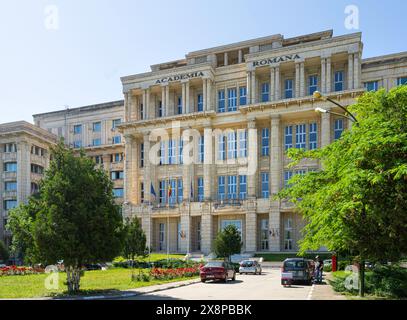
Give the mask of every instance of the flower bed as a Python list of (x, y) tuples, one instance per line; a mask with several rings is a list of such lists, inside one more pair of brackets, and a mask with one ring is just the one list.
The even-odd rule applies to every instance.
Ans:
[(154, 268), (150, 271), (150, 275), (155, 279), (170, 279), (186, 277), (192, 277), (198, 275), (199, 275), (200, 265), (194, 265), (196, 266), (185, 268), (171, 268), (173, 269)]
[(11, 266), (5, 266), (7, 267), (0, 268), (0, 276), (6, 276), (21, 275), (36, 274), (40, 274), (45, 272), (46, 271), (42, 268), (25, 267)]

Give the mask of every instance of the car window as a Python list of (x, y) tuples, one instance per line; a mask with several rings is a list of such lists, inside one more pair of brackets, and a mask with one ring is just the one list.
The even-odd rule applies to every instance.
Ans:
[(213, 262), (209, 262), (203, 267), (223, 267), (225, 266), (223, 262), (211, 261)]
[(284, 263), (284, 268), (288, 270), (297, 269), (303, 269), (305, 266), (305, 262), (301, 260), (289, 260)]
[(253, 265), (253, 261), (243, 261), (242, 264), (243, 267), (252, 267)]

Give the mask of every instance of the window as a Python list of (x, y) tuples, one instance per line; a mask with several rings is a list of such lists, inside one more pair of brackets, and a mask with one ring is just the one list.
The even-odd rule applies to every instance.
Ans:
[(73, 147), (76, 148), (81, 148), (82, 146), (82, 142), (81, 140), (77, 140), (73, 142)]
[(139, 109), (140, 115), (140, 119), (143, 120), (144, 118), (144, 114), (143, 110), (144, 108), (142, 103), (141, 102)]
[(235, 176), (228, 176), (228, 199), (236, 199), (237, 197), (237, 177)]
[(113, 144), (120, 144), (121, 142), (121, 137), (119, 134), (118, 136), (114, 136), (113, 139)]
[(262, 150), (261, 155), (264, 156), (268, 156), (269, 154), (269, 128), (263, 128), (262, 131)]
[(99, 138), (95, 138), (97, 139), (93, 139), (92, 145), (95, 146), (100, 146), (101, 144), (101, 139)]
[(177, 192), (178, 198), (178, 203), (181, 203), (183, 200), (183, 181), (182, 179), (178, 179), (178, 188)]
[(285, 80), (285, 98), (288, 99), (289, 99), (293, 97), (293, 81), (292, 79), (289, 79)]
[(179, 96), (177, 98), (177, 112), (178, 114), (182, 114), (182, 98), (183, 97)]
[(269, 83), (267, 82), (261, 84), (261, 102), (268, 102), (269, 100)]
[(244, 85), (244, 87), (240, 87), (239, 90), (239, 105), (241, 105), (242, 106), (247, 104), (247, 89)]
[(158, 117), (162, 117), (163, 115), (163, 108), (162, 101), (159, 101), (158, 104)]
[(160, 251), (164, 250), (165, 244), (165, 225), (164, 223), (160, 223), (159, 226), (159, 249)]
[(141, 203), (144, 203), (144, 193), (145, 195), (144, 190), (144, 184), (142, 181), (140, 184), (140, 199)]
[(178, 159), (179, 164), (183, 164), (183, 141), (182, 136), (179, 141), (178, 150), (179, 148)]
[(313, 95), (314, 92), (318, 90), (318, 76), (316, 75), (311, 75), (313, 76), (309, 76), (309, 95)]
[(285, 127), (285, 150), (287, 150), (293, 147), (293, 127), (290, 125)]
[(269, 246), (268, 247), (269, 233), (269, 223), (268, 219), (262, 219), (261, 222), (261, 233), (260, 237), (261, 241), (261, 250), (268, 250)]
[(336, 119), (334, 122), (334, 140), (336, 140), (340, 138), (342, 134), (343, 130), (343, 119)]
[(9, 182), (5, 182), (5, 191), (17, 191), (17, 182), (15, 181), (7, 181)]
[(306, 170), (304, 169), (300, 169), (295, 171), (295, 175), (299, 175), (304, 176), (306, 174)]
[(160, 144), (160, 165), (162, 165), (166, 164), (165, 149), (165, 143), (166, 145), (165, 141), (161, 141)]
[(235, 226), (239, 233), (241, 234), (242, 232), (242, 221), (240, 220), (222, 220), (221, 223), (221, 227), (223, 231), (227, 226), (231, 225)]
[(309, 150), (313, 150), (317, 148), (318, 144), (317, 142), (318, 138), (317, 129), (317, 123), (313, 123), (309, 124)]
[(101, 132), (101, 122), (94, 122), (93, 125), (93, 132)]
[(31, 194), (35, 194), (39, 192), (39, 185), (36, 183), (32, 182), (31, 185)]
[(237, 145), (236, 132), (229, 132), (228, 135), (228, 159), (235, 159), (237, 156)]
[(198, 112), (202, 112), (203, 110), (203, 94), (198, 94), (197, 97), (197, 110)]
[(397, 79), (397, 83), (398, 87), (400, 85), (407, 85), (407, 77), (401, 77)]
[(225, 91), (223, 90), (219, 90), (218, 93), (218, 112), (225, 112)]
[(122, 171), (112, 171), (111, 174), (111, 180), (119, 180), (124, 179), (124, 172)]
[(94, 159), (96, 164), (103, 164), (103, 157), (99, 155), (97, 156), (95, 156)]
[(239, 178), (239, 199), (246, 199), (247, 195), (247, 176), (245, 175), (240, 175)]
[(218, 179), (218, 200), (224, 200), (225, 198), (225, 176), (219, 176)]
[(8, 143), (4, 145), (4, 152), (9, 153), (13, 152), (17, 152), (17, 145), (14, 143)]
[(169, 189), (168, 191), (169, 203), (173, 205), (174, 204), (177, 202), (177, 194), (176, 196), (177, 188), (177, 180), (175, 179), (170, 179), (168, 182), (168, 184), (171, 189), (171, 194)]
[(371, 82), (366, 82), (365, 85), (365, 89), (368, 91), (377, 91), (378, 89), (378, 81), (369, 81)]
[(166, 181), (164, 180), (160, 180), (159, 183), (159, 203), (164, 204), (166, 203)]
[(288, 181), (292, 178), (293, 174), (293, 172), (291, 171), (284, 171), (284, 186), (287, 187), (289, 186)]
[(285, 220), (284, 227), (284, 249), (287, 250), (293, 250), (293, 245), (292, 232), (293, 230), (292, 223), (293, 225), (292, 218), (288, 218)]
[(237, 92), (236, 88), (231, 88), (229, 89), (228, 90), (228, 111), (236, 111), (237, 107)]
[(269, 196), (269, 173), (265, 172), (262, 172), (261, 175), (261, 192), (262, 198), (268, 198)]
[(141, 143), (140, 146), (140, 167), (144, 167), (144, 143)]
[(44, 170), (44, 168), (42, 166), (34, 164), (31, 164), (31, 172), (37, 174), (43, 174)]
[(4, 210), (9, 210), (13, 209), (17, 207), (17, 200), (4, 200)]
[(82, 125), (80, 124), (78, 125), (74, 125), (74, 134), (81, 134), (82, 132)]
[(225, 140), (226, 138), (224, 134), (220, 134), (218, 137), (218, 159), (221, 160), (225, 160), (226, 156), (225, 144)]
[(111, 157), (111, 162), (114, 163), (118, 163), (123, 161), (123, 153), (114, 153), (116, 154), (112, 154)]
[(198, 187), (198, 201), (201, 202), (204, 200), (204, 181), (203, 177), (198, 177), (197, 183)]
[(245, 130), (238, 130), (239, 136), (239, 158), (246, 158), (247, 156), (247, 131)]
[(44, 156), (45, 154), (45, 150), (43, 148), (33, 145), (31, 147), (31, 154), (39, 156)]
[(204, 136), (200, 136), (199, 138), (198, 145), (199, 150), (198, 155), (198, 161), (201, 163), (205, 162), (204, 161)]
[(112, 129), (116, 129), (118, 125), (119, 126), (121, 123), (121, 119), (114, 119), (112, 122)]
[(305, 149), (306, 147), (306, 125), (304, 124), (298, 124), (300, 125), (296, 125), (296, 145), (295, 145), (297, 149)]
[[(344, 86), (343, 85), (343, 78), (344, 72), (342, 71), (336, 71), (334, 75), (334, 85), (335, 91), (342, 91)], [(330, 91), (330, 88), (328, 88), (328, 91)]]
[(168, 164), (175, 164), (176, 162), (176, 144), (175, 140), (169, 140), (168, 143)]
[(17, 163), (15, 162), (8, 162), (4, 164), (4, 171), (7, 172), (17, 172)]

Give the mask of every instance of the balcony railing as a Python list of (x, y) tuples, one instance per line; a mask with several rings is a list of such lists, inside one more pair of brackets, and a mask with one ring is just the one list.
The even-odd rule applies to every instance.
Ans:
[(241, 199), (225, 199), (221, 200), (216, 200), (214, 203), (214, 208), (217, 209), (227, 207), (241, 207), (243, 203), (243, 200)]

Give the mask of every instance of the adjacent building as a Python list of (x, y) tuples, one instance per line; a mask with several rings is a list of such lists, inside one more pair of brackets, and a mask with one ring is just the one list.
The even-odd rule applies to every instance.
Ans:
[(11, 242), (10, 233), (6, 230), (5, 225), (7, 224), (8, 212), (19, 204), (27, 201), (28, 197), (39, 191), (39, 183), (42, 178), (50, 160), (50, 147), (57, 142), (57, 137), (51, 133), (38, 127), (24, 121), (0, 124), (0, 200), (1, 204), (0, 211), (0, 240), (3, 240), (9, 246)]
[(321, 164), (315, 160), (304, 160), (295, 167), (289, 169), (285, 151), (291, 148), (316, 149), (330, 144), (353, 124), (345, 118), (331, 113), (315, 113), (317, 107), (340, 114), (342, 110), (327, 102), (314, 100), (313, 93), (317, 90), (346, 106), (351, 104), (366, 90), (375, 90), (406, 83), (407, 69), (407, 53), (362, 60), (363, 46), (360, 33), (333, 37), (332, 30), (286, 39), (281, 34), (192, 52), (183, 59), (151, 66), (151, 72), (121, 77), (125, 102), (124, 123), (119, 127), (125, 138), (125, 215), (138, 216), (147, 235), (148, 246), (154, 251), (211, 253), (214, 238), (219, 230), (230, 224), (235, 225), (241, 233), (244, 252), (273, 251), (296, 251), (304, 221), (288, 202), (276, 200), (273, 196), (286, 186), (291, 176), (319, 169)]

